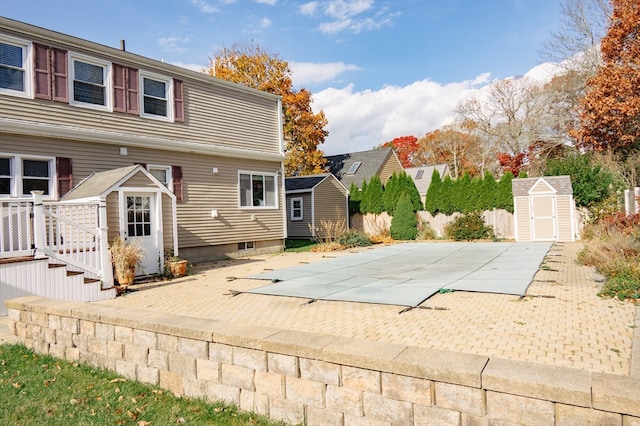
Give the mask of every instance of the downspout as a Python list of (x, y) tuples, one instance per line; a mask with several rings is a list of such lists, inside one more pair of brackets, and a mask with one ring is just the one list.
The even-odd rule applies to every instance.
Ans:
[[(284, 240), (288, 239), (287, 222), (286, 196), (285, 179), (284, 159), (280, 163), (280, 175), (281, 179), (280, 186), (282, 194), (279, 196), (282, 208), (283, 236), (283, 247), (284, 245)], [(283, 125), (282, 106), (282, 99), (280, 96), (277, 101), (278, 132), (279, 143), (280, 147), (280, 152), (283, 156), (285, 155), (284, 148)]]

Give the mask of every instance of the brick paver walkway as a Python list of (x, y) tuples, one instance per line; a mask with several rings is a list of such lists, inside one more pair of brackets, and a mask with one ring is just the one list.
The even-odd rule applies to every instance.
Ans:
[(305, 299), (242, 293), (233, 297), (229, 290), (244, 291), (263, 286), (265, 282), (242, 278), (270, 269), (284, 268), (329, 257), (344, 256), (350, 252), (322, 253), (286, 253), (254, 257), (250, 259), (221, 261), (197, 266), (193, 275), (165, 283), (143, 285), (121, 297), (100, 303), (219, 320), (423, 347), (440, 348), (494, 357), (501, 357), (623, 375), (629, 375), (635, 315), (635, 305), (597, 297), (600, 284), (592, 269), (574, 263), (581, 243), (562, 243), (552, 246), (543, 270), (539, 271), (525, 298), (507, 295), (460, 292), (437, 294), (415, 309), (400, 314), (403, 307), (360, 303), (320, 301), (309, 303)]

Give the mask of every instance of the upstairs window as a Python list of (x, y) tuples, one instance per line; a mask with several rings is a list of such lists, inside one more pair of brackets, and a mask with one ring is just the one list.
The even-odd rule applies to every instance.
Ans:
[(71, 82), (70, 87), (72, 104), (87, 106), (103, 109), (109, 109), (110, 105), (108, 93), (110, 93), (109, 82), (110, 64), (107, 62), (71, 55)]
[(276, 178), (276, 174), (257, 174), (240, 172), (239, 176), (240, 196), (240, 207), (267, 207), (274, 208), (277, 206), (276, 185), (275, 187)]
[(31, 96), (31, 86), (30, 47), (30, 43), (9, 37), (4, 36), (0, 36), (0, 93), (22, 96)]
[(172, 105), (170, 96), (172, 87), (171, 83), (171, 79), (142, 72), (140, 72), (142, 90), (141, 97), (141, 116), (151, 118), (157, 118), (167, 120), (172, 119)]

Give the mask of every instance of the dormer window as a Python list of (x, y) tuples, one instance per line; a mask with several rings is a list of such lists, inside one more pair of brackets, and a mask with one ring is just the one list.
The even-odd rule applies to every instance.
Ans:
[(110, 89), (110, 63), (108, 62), (76, 55), (70, 55), (70, 63), (71, 77), (70, 79), (71, 103), (77, 105), (86, 106), (103, 109), (110, 109), (110, 101), (109, 97)]
[(0, 93), (21, 96), (31, 97), (31, 75), (30, 58), (31, 44), (27, 42), (11, 37), (0, 35)]
[(172, 101), (170, 103), (172, 87), (172, 79), (142, 71), (140, 73), (140, 83), (142, 87), (141, 100), (142, 109), (141, 110), (141, 116), (151, 118), (157, 118), (167, 120), (171, 120), (172, 116)]
[(355, 174), (361, 164), (361, 162), (357, 161), (359, 162), (354, 162), (349, 169), (347, 173), (349, 175)]

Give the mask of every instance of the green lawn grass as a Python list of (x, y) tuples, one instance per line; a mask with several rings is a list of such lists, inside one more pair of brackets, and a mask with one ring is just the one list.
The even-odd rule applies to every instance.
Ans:
[(307, 252), (318, 245), (317, 241), (306, 239), (287, 239), (285, 242), (285, 252)]
[(162, 389), (119, 377), (113, 372), (37, 354), (21, 345), (0, 344), (0, 425), (128, 425), (141, 426), (185, 424), (190, 425), (284, 425), (251, 413), (242, 412), (235, 407), (221, 403), (210, 403), (200, 399), (180, 398)]

